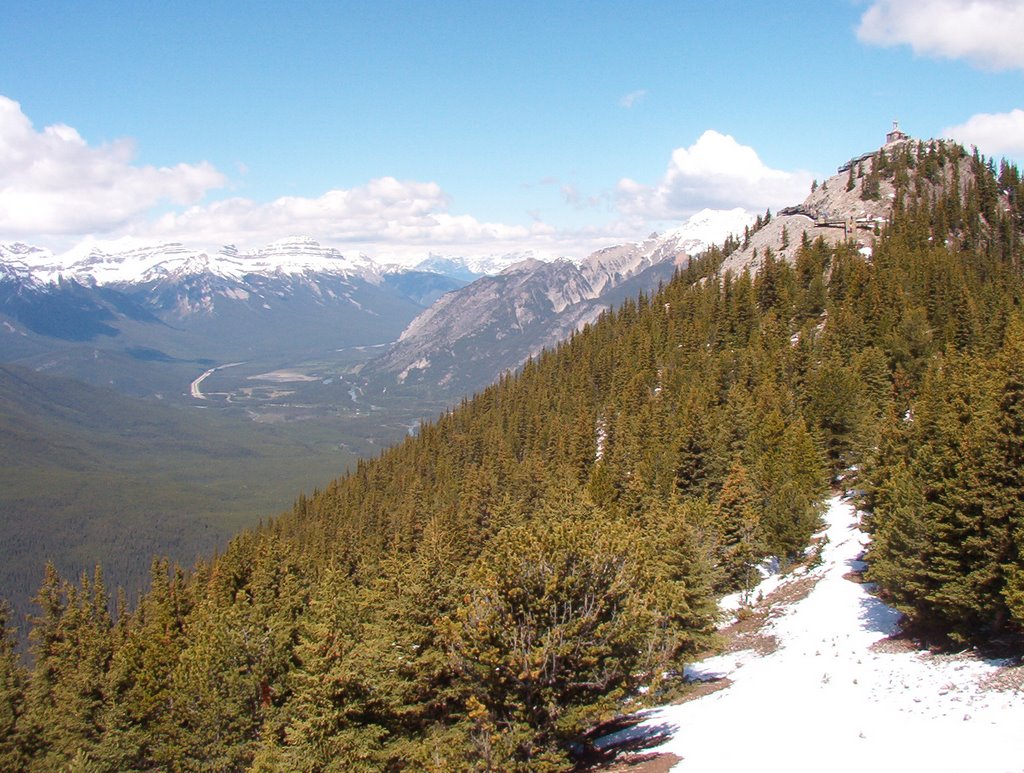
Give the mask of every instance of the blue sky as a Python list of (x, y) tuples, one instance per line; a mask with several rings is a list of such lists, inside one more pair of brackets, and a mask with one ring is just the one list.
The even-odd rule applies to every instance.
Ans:
[(347, 250), (400, 259), (428, 253), (482, 254), (533, 249), (540, 254), (580, 256), (591, 249), (677, 225), (704, 206), (759, 211), (795, 203), (847, 158), (879, 146), (894, 118), (915, 137), (954, 136), (994, 157), (1024, 158), (1024, 4), (1016, 0), (843, 0), (831, 2), (556, 2), (229, 2), (77, 3), (12, 0), (0, 19), (5, 51), (0, 72), (0, 238), (62, 249), (82, 239), (131, 236), (215, 247), (224, 242), (254, 246), (295, 233)]

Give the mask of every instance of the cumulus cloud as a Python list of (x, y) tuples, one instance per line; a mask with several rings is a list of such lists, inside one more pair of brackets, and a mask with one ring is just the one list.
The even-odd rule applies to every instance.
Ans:
[(626, 216), (653, 220), (682, 219), (703, 208), (728, 209), (739, 207), (750, 210), (774, 209), (801, 201), (810, 187), (812, 176), (805, 172), (788, 172), (769, 168), (761, 160), (754, 149), (740, 144), (731, 136), (708, 129), (692, 146), (673, 151), (667, 171), (656, 185), (646, 185), (624, 177), (618, 184), (616, 194), (618, 208)]
[(164, 202), (185, 206), (197, 202), (208, 190), (224, 186), (226, 178), (209, 163), (181, 164), (171, 167), (140, 166), (133, 163), (135, 151), (132, 141), (122, 140), (95, 147), (88, 145), (73, 127), (59, 124), (36, 130), (17, 102), (0, 95), (0, 233), (15, 236), (46, 234), (74, 234), (111, 231)]
[(707, 131), (692, 147), (676, 150), (662, 180), (650, 186), (624, 178), (614, 191), (587, 196), (573, 183), (550, 178), (540, 184), (556, 187), (563, 209), (611, 214), (611, 222), (592, 222), (574, 227), (556, 227), (545, 221), (541, 210), (534, 209), (523, 224), (484, 221), (472, 215), (453, 213), (451, 197), (437, 183), (381, 177), (351, 188), (330, 190), (315, 197), (286, 196), (263, 202), (238, 196), (203, 201), (209, 191), (226, 186), (226, 177), (207, 162), (156, 168), (135, 163), (135, 148), (129, 139), (92, 147), (72, 127), (60, 124), (36, 130), (16, 102), (0, 96), (0, 240), (21, 239), (45, 246), (66, 248), (86, 236), (113, 239), (131, 237), (147, 241), (178, 241), (195, 248), (214, 249), (226, 243), (251, 248), (298, 233), (346, 251), (362, 251), (379, 260), (409, 261), (430, 251), (469, 255), (531, 251), (540, 257), (581, 257), (607, 245), (640, 239), (666, 220), (681, 220), (706, 207), (763, 209), (799, 201), (809, 186), (810, 176), (767, 169), (754, 151), (719, 133)]
[[(204, 203), (200, 201), (209, 190), (225, 187), (228, 179), (208, 162), (159, 167), (134, 164), (135, 146), (129, 139), (91, 147), (73, 127), (59, 124), (36, 130), (17, 102), (0, 95), (0, 239), (55, 240), (66, 242), (85, 235), (170, 240), (209, 248), (231, 242), (255, 246), (299, 232), (330, 243), (377, 251), (406, 247), (415, 250), (446, 245), (509, 245), (529, 239), (553, 239), (554, 229), (540, 221), (527, 226), (483, 222), (471, 216), (450, 214), (450, 199), (438, 184), (382, 177), (353, 188), (331, 190), (317, 197), (281, 197), (265, 203), (237, 197)], [(248, 170), (240, 163), (240, 174)]]
[(620, 98), (619, 102), (620, 106), (629, 109), (633, 107), (647, 96), (647, 89), (640, 89), (629, 93)]
[(986, 113), (976, 114), (963, 123), (943, 130), (943, 135), (969, 146), (974, 145), (985, 155), (994, 156), (1024, 157), (1024, 110), (1015, 109), (1007, 113), (990, 114)]
[(444, 245), (476, 245), (510, 243), (544, 235), (550, 227), (538, 222), (528, 226), (483, 222), (469, 215), (455, 215), (448, 212), (449, 198), (435, 182), (400, 181), (393, 177), (381, 177), (359, 187), (331, 190), (318, 197), (281, 197), (266, 203), (236, 197), (165, 214), (144, 230), (147, 236), (208, 244), (238, 242), (242, 237), (247, 243), (258, 244), (294, 233), (307, 234), (327, 243), (367, 250), (393, 252), (406, 248), (422, 251), (424, 247), (436, 249)]
[(1024, 68), (1024, 4), (1018, 0), (875, 0), (862, 17), (857, 32), (860, 41), (886, 46), (908, 44), (919, 55), (964, 59), (976, 66), (996, 70)]

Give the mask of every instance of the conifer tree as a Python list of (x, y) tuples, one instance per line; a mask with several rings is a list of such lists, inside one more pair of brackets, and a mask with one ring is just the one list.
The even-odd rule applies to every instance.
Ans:
[(653, 664), (649, 661), (656, 614), (648, 603), (652, 582), (642, 569), (629, 530), (593, 512), (579, 517), (505, 530), (468, 574), (469, 595), (450, 621), (449, 640), (466, 691), (467, 718), (481, 728), (492, 728), (483, 748), (503, 748), (512, 762), (508, 767), (535, 770), (558, 769), (566, 765), (560, 749), (581, 740), (583, 731), (593, 722), (612, 714), (618, 701), (647, 678)]
[(756, 493), (743, 463), (737, 458), (733, 463), (723, 485), (716, 504), (716, 515), (722, 535), (719, 562), (723, 577), (723, 590), (751, 590), (756, 583), (756, 565), (766, 554)]
[[(997, 457), (986, 471), (985, 480), (988, 487), (996, 487), (990, 509), (999, 526), (986, 553), (994, 574), (1006, 577), (1005, 585), (1001, 590), (1010, 615), (1017, 625), (1024, 628), (1024, 320), (1016, 316), (1007, 328), (1003, 348), (998, 359), (999, 391), (997, 395), (998, 416), (992, 448)], [(995, 628), (1000, 628), (1002, 620), (997, 619)]]
[(766, 552), (786, 560), (794, 559), (804, 548), (819, 524), (826, 488), (823, 483), (826, 477), (822, 457), (802, 417), (796, 417), (785, 423), (776, 410), (762, 421), (757, 432), (759, 444), (764, 447), (755, 460), (755, 487), (761, 494), (761, 529), (764, 536)]
[(48, 728), (55, 720), (56, 710), (54, 692), (60, 677), (59, 651), (61, 639), (61, 620), (66, 604), (61, 580), (52, 562), (47, 562), (41, 587), (34, 600), (41, 613), (33, 618), (29, 635), (30, 649), (34, 662), (31, 679), (26, 692), (21, 732), (24, 751), (29, 758), (42, 758), (48, 753), (52, 740), (48, 735)]
[(98, 566), (92, 581), (85, 574), (77, 587), (59, 578), (52, 564), (47, 564), (43, 584), (35, 600), (43, 613), (36, 618), (30, 635), (35, 663), (26, 697), (24, 721), (24, 735), (30, 770), (53, 770), (70, 762), (77, 754), (91, 760), (101, 737), (101, 714), (104, 703), (104, 689), (111, 651), (111, 622), (107, 609), (109, 602)]
[(141, 600), (138, 608), (130, 617), (123, 611), (118, 621), (123, 631), (112, 657), (106, 688), (106, 706), (102, 723), (106, 729), (97, 756), (109, 770), (146, 770), (171, 767), (177, 758), (172, 677), (183, 643), (184, 610), (181, 597), (183, 580), (180, 575), (171, 580), (167, 560), (154, 560), (151, 565), (149, 591)]
[(310, 601), (309, 612), (303, 619), (295, 652), (296, 663), (290, 674), (290, 697), (284, 708), (281, 733), (265, 737), (256, 753), (256, 767), (267, 770), (275, 767), (298, 771), (312, 771), (372, 769), (377, 762), (385, 729), (368, 719), (379, 715), (371, 688), (355, 664), (354, 657), (369, 611), (362, 602), (361, 594), (344, 572), (328, 568), (316, 584)]

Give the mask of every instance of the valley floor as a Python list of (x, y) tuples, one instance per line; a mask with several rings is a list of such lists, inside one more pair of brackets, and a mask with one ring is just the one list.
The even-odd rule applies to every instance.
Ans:
[(866, 538), (858, 528), (858, 515), (850, 503), (835, 497), (830, 503), (821, 564), (807, 574), (787, 579), (766, 601), (790, 599), (787, 606), (769, 608), (766, 625), (744, 640), (751, 646), (701, 661), (688, 669), (689, 677), (724, 687), (684, 703), (645, 711), (641, 723), (600, 740), (605, 749), (624, 743), (646, 747), (645, 755), (661, 754), (657, 769), (666, 770), (670, 760), (678, 760), (672, 771), (734, 771), (770, 768), (791, 771), (929, 771), (1024, 772), (1024, 688), (1021, 684), (1024, 667), (967, 654), (939, 655), (910, 649), (896, 638), (898, 615), (856, 581)]

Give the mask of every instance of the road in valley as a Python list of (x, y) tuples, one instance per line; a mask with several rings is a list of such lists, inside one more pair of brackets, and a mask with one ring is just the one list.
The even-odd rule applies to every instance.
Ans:
[(202, 400), (208, 399), (206, 395), (201, 391), (201, 386), (202, 382), (216, 371), (244, 364), (243, 362), (236, 362), (227, 364), (216, 366), (207, 370), (201, 375), (191, 382), (190, 387), (190, 393), (192, 398)]

